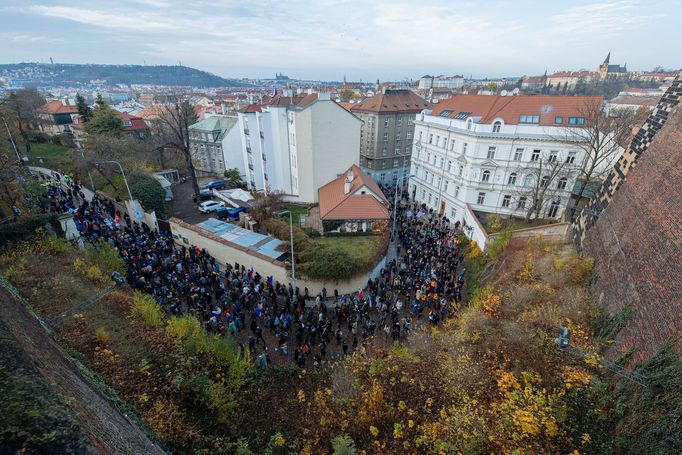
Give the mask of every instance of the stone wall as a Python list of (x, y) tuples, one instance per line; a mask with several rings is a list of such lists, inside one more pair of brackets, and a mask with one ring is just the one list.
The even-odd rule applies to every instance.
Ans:
[(664, 98), (635, 139), (626, 156), (621, 159), (601, 191), (599, 201), (592, 207), (599, 212), (589, 222), (575, 227), (576, 240), (585, 254), (595, 257), (595, 271), (598, 278), (592, 289), (602, 308), (612, 315), (616, 314), (628, 304), (632, 305), (632, 313), (627, 324), (618, 335), (608, 355), (614, 358), (632, 348), (636, 350), (633, 360), (640, 362), (651, 358), (665, 342), (670, 341), (682, 352), (682, 230), (682, 107), (676, 105), (682, 93), (682, 86), (679, 76), (672, 89), (667, 92)]

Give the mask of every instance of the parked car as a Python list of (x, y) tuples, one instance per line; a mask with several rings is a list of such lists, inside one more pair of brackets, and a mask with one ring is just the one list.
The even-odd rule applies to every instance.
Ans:
[(208, 190), (219, 189), (223, 189), (225, 188), (225, 184), (224, 180), (214, 180), (210, 182), (209, 182), (201, 187), (201, 189)]
[(219, 208), (224, 207), (225, 203), (222, 201), (216, 201), (210, 200), (212, 201), (207, 201), (203, 202), (198, 206), (198, 210), (203, 213), (208, 213), (216, 211)]
[(200, 190), (199, 194), (199, 198), (201, 201), (205, 201), (213, 198), (213, 194), (211, 190)]
[(246, 211), (244, 207), (232, 208), (223, 207), (216, 209), (215, 213), (218, 219), (226, 219), (228, 218), (233, 219), (239, 219), (239, 213)]

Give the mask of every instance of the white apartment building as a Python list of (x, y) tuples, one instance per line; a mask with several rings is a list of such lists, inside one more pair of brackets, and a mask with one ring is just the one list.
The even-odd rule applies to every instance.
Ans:
[(423, 75), (418, 82), (418, 89), (424, 90), (434, 88), (462, 89), (464, 85), (464, 77), (460, 75), (450, 76), (442, 76), (444, 75), (437, 76)]
[(279, 191), (285, 194), (288, 200), (309, 203), (318, 202), (317, 189), (335, 178), (351, 166), (359, 164), (359, 157), (361, 120), (330, 99), (328, 92), (297, 96), (276, 96), (263, 105), (250, 105), (240, 111), (238, 115), (242, 149), (242, 161), (246, 170), (246, 181), (249, 188), (261, 191)]
[(235, 167), (239, 169), (241, 174), (244, 175), (244, 167), (242, 161), (235, 161), (235, 156), (239, 157), (241, 153), (236, 116), (212, 115), (189, 127), (190, 150), (196, 171), (201, 175), (223, 176), (226, 169)]
[(587, 103), (601, 102), (601, 97), (513, 96), (460, 95), (440, 103), (431, 111), (425, 110), (415, 119), (415, 131), (409, 192), (420, 202), (448, 217), (451, 222), (464, 221), (467, 203), (473, 211), (524, 217), (532, 205), (533, 191), (544, 187), (540, 217), (560, 218), (564, 212), (577, 176), (576, 168), (585, 158), (585, 151), (577, 145), (574, 129), (584, 127), (587, 120), (579, 115)]

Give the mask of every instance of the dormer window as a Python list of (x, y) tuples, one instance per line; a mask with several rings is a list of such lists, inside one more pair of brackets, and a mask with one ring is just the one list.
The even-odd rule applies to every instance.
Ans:
[(495, 121), (493, 124), (493, 132), (497, 133), (498, 132), (500, 131), (502, 124), (500, 121)]
[(124, 120), (123, 122), (123, 126), (126, 127), (130, 127), (132, 126), (132, 122), (129, 120)]

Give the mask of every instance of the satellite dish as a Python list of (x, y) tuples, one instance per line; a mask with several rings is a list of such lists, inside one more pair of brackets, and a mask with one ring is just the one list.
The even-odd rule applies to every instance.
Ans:
[(503, 97), (508, 95), (508, 94), (507, 90), (503, 90), (500, 92), (500, 96), (504, 96)]
[(513, 94), (514, 96), (518, 95), (520, 91), (518, 87), (516, 88), (514, 88), (512, 92), (512, 96)]

